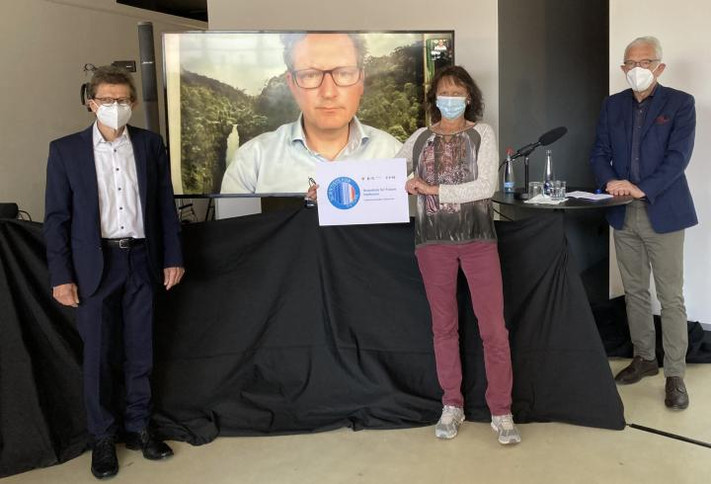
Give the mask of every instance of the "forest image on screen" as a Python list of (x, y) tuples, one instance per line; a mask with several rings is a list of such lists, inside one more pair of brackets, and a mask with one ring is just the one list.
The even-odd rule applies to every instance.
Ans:
[[(272, 132), (300, 119), (300, 110), (288, 85), (289, 72), (284, 59), (284, 38), (289, 32), (217, 32), (164, 33), (164, 71), (169, 147), (174, 188), (177, 195), (196, 196), (229, 195), (243, 191), (221, 191), (225, 171), (239, 149), (260, 134)], [(438, 68), (453, 63), (454, 32), (450, 31), (432, 32), (345, 32), (362, 39), (364, 48), (363, 69), (363, 89), (356, 115), (360, 123), (383, 131), (402, 142), (418, 128), (426, 125), (425, 87)], [(271, 194), (303, 190), (282, 189), (277, 183)]]

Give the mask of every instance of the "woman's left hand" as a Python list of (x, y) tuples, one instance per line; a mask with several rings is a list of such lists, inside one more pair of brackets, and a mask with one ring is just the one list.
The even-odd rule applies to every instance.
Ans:
[(439, 185), (431, 185), (421, 178), (416, 176), (407, 181), (405, 187), (408, 193), (414, 195), (438, 195), (439, 191)]

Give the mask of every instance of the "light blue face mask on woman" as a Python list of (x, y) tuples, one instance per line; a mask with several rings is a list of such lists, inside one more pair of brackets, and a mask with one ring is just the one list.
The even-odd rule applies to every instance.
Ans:
[(465, 112), (467, 104), (467, 97), (437, 96), (436, 101), (436, 105), (443, 117), (449, 120), (455, 119), (461, 116)]

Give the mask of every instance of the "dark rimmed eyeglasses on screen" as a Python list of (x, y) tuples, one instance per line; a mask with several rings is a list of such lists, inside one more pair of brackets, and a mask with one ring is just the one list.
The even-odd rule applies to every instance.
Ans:
[(293, 78), (298, 87), (305, 89), (315, 89), (321, 86), (326, 74), (330, 74), (335, 84), (340, 87), (348, 87), (354, 85), (359, 82), (362, 76), (362, 69), (357, 66), (343, 66), (328, 70), (313, 69), (313, 68), (297, 70), (291, 72)]

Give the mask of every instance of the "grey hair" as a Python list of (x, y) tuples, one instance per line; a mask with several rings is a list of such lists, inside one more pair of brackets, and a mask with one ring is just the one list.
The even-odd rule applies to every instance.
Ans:
[(635, 39), (629, 43), (624, 52), (624, 60), (626, 59), (628, 50), (635, 46), (642, 45), (646, 45), (651, 46), (654, 50), (656, 59), (661, 61), (663, 53), (660, 41), (656, 37), (652, 36), (643, 36)]
[[(311, 33), (320, 33), (318, 32), (303, 32), (299, 33), (286, 33), (281, 35), (281, 39), (284, 46), (283, 59), (289, 71), (294, 71), (293, 51), (297, 43), (301, 42), (303, 40)], [(345, 33), (351, 40), (356, 50), (357, 58), (357, 66), (363, 68), (365, 57), (367, 53), (367, 49), (365, 41), (361, 34), (353, 33)], [(338, 32), (333, 32), (331, 33), (335, 34)]]
[(134, 102), (137, 100), (137, 91), (131, 75), (127, 70), (121, 67), (110, 65), (98, 67), (94, 72), (91, 80), (88, 84), (87, 94), (89, 99), (95, 99), (98, 86), (102, 84), (125, 85), (129, 86), (131, 101)]

